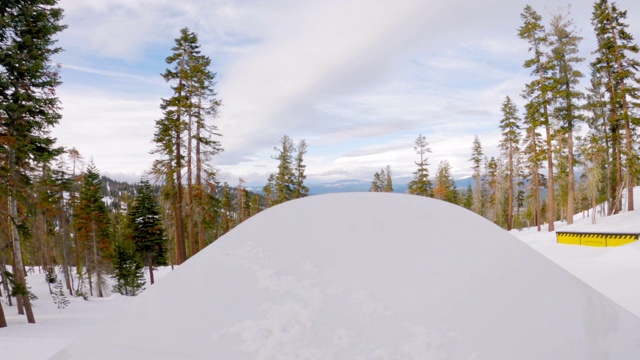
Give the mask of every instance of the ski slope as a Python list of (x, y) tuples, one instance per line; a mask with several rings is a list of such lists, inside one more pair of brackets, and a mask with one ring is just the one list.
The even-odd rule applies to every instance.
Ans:
[[(536, 234), (522, 233), (523, 241), (465, 209), (432, 199), (398, 194), (355, 193), (316, 196), (285, 203), (254, 216), (182, 265), (140, 296), (128, 302), (125, 310), (103, 321), (58, 353), (53, 359), (109, 359), (120, 358), (155, 359), (211, 358), (230, 359), (569, 359), (621, 359), (640, 358), (640, 319), (539, 253), (545, 250), (551, 260), (569, 259), (565, 267), (578, 269), (589, 263), (588, 256), (577, 256), (586, 262), (574, 264), (574, 254), (583, 254), (584, 249), (555, 245), (544, 235), (537, 252)], [(591, 263), (627, 257), (636, 262), (633, 246), (591, 253)]]

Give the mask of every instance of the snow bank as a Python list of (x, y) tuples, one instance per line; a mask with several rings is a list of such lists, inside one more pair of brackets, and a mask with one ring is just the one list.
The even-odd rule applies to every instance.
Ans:
[(640, 319), (628, 312), (508, 233), (484, 219), (457, 206), (427, 198), (399, 194), (355, 193), (316, 196), (282, 204), (251, 218), (181, 266), (133, 301), (128, 311), (106, 321), (56, 355), (53, 359), (183, 359), (187, 358), (248, 359), (554, 359), (640, 359)]

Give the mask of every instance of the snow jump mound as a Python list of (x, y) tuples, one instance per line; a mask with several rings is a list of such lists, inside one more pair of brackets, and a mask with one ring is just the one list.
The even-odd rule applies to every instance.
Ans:
[(398, 194), (354, 193), (315, 196), (282, 204), (258, 214), (222, 237), (143, 293), (125, 314), (109, 319), (62, 351), (54, 359), (444, 359), (640, 359), (640, 319), (616, 304), (495, 225), (460, 207), (428, 198)]

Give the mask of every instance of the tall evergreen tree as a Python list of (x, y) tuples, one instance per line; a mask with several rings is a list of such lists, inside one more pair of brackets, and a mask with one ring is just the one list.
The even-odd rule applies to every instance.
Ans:
[(470, 160), (472, 162), (472, 166), (474, 183), (473, 194), (472, 207), (471, 209), (478, 214), (483, 215), (482, 192), (482, 185), (481, 181), (482, 175), (482, 164), (484, 155), (481, 143), (477, 135), (476, 134), (472, 147), (472, 154)]
[(285, 202), (292, 199), (295, 185), (295, 177), (293, 159), (293, 154), (295, 150), (295, 147), (292, 140), (289, 136), (285, 135), (280, 139), (281, 147), (273, 147), (277, 154), (274, 158), (279, 161), (278, 170), (275, 175), (274, 181), (275, 199), (275, 203), (278, 204)]
[(542, 213), (540, 195), (540, 189), (542, 185), (540, 179), (540, 174), (546, 154), (544, 150), (545, 146), (543, 142), (542, 137), (538, 131), (540, 127), (540, 119), (537, 114), (538, 110), (534, 104), (530, 103), (526, 105), (526, 112), (523, 123), (525, 133), (523, 141), (523, 149), (524, 157), (523, 161), (529, 181), (528, 202), (530, 204), (529, 209), (533, 209), (533, 222), (539, 231), (541, 231)]
[[(144, 264), (149, 270), (150, 283), (154, 285), (154, 277), (153, 270), (154, 266), (167, 265), (167, 241), (165, 237), (158, 203), (152, 187), (147, 180), (142, 179), (132, 206), (127, 213), (127, 220), (126, 225), (130, 239), (135, 247), (135, 251)], [(127, 249), (122, 249), (124, 255), (125, 250)]]
[[(591, 86), (587, 88), (585, 109), (587, 115), (585, 119), (589, 129), (584, 141), (582, 153), (586, 162), (587, 182), (587, 196), (593, 196), (592, 191), (597, 187), (592, 183), (596, 178), (603, 183), (598, 185), (599, 192), (595, 199), (597, 203), (606, 203), (608, 199), (608, 195), (611, 194), (612, 178), (615, 174), (615, 167), (611, 160), (612, 154), (612, 138), (610, 130), (609, 114), (608, 103), (603, 75), (591, 64)], [(601, 154), (595, 154), (593, 149), (601, 151)], [(600, 169), (589, 168), (598, 165)], [(613, 204), (613, 201), (608, 203)]]
[(578, 56), (579, 44), (582, 39), (576, 32), (573, 20), (568, 19), (568, 14), (557, 13), (551, 21), (550, 42), (552, 46), (551, 53), (551, 61), (555, 64), (551, 84), (551, 95), (554, 99), (554, 107), (553, 114), (560, 124), (559, 130), (567, 144), (567, 223), (572, 224), (575, 211), (575, 185), (574, 166), (575, 162), (574, 145), (574, 130), (582, 120), (580, 101), (585, 97), (577, 88), (579, 84), (579, 79), (584, 75), (576, 68), (584, 59)]
[[(92, 160), (83, 174), (81, 187), (78, 202), (75, 207), (73, 216), (74, 220), (75, 235), (82, 250), (88, 254), (87, 259), (91, 259), (90, 263), (86, 264), (89, 276), (96, 275), (96, 284), (98, 296), (103, 297), (104, 295), (103, 290), (106, 285), (104, 275), (106, 270), (107, 260), (110, 256), (112, 251), (112, 246), (109, 234), (109, 217), (107, 208), (104, 202), (101, 193), (102, 184), (99, 173)], [(75, 264), (78, 268), (78, 273), (82, 271), (82, 264)], [(93, 293), (93, 285), (90, 277), (89, 282), (91, 292)]]
[(163, 100), (160, 107), (163, 112), (163, 117), (156, 121), (156, 130), (153, 141), (157, 144), (154, 152), (163, 157), (154, 161), (153, 172), (163, 180), (166, 188), (165, 193), (172, 205), (176, 259), (177, 264), (183, 263), (187, 258), (184, 217), (183, 210), (183, 177), (182, 173), (184, 169), (184, 135), (187, 125), (187, 121), (190, 105), (186, 89), (189, 78), (188, 63), (188, 57), (192, 54), (198, 52), (197, 37), (187, 29), (183, 28), (172, 49), (173, 53), (166, 58), (166, 64), (174, 66), (167, 69), (162, 75), (165, 81), (173, 83), (171, 87), (174, 93), (172, 97)]
[(551, 99), (549, 94), (551, 83), (550, 76), (551, 64), (545, 51), (549, 44), (549, 40), (546, 29), (541, 23), (542, 17), (528, 4), (521, 15), (523, 23), (518, 32), (519, 37), (529, 43), (529, 52), (532, 52), (532, 57), (524, 62), (524, 68), (532, 68), (532, 75), (536, 78), (527, 84), (523, 95), (529, 102), (528, 116), (536, 116), (537, 120), (545, 129), (547, 163), (548, 199), (547, 203), (548, 231), (554, 231), (555, 212), (554, 203), (553, 149), (552, 126), (550, 119), (550, 105)]
[(417, 168), (414, 173), (414, 178), (409, 182), (408, 187), (409, 193), (412, 194), (431, 197), (433, 196), (433, 184), (429, 178), (427, 153), (431, 153), (431, 149), (427, 146), (429, 145), (424, 136), (421, 133), (415, 141), (414, 149), (417, 155), (419, 155), (420, 159), (416, 164)]
[(373, 179), (369, 190), (371, 192), (383, 192), (384, 190), (384, 185), (386, 180), (386, 176), (384, 174), (384, 169), (380, 169), (382, 170), (379, 172), (374, 173)]
[[(604, 83), (604, 88), (608, 95), (609, 123), (614, 171), (615, 175), (610, 178), (609, 203), (614, 205), (609, 207), (609, 213), (617, 213), (620, 209), (619, 195), (626, 184), (627, 190), (627, 204), (629, 212), (634, 209), (633, 195), (634, 179), (637, 163), (637, 155), (635, 151), (635, 129), (638, 122), (632, 114), (632, 99), (637, 100), (640, 95), (640, 90), (638, 86), (638, 71), (640, 64), (637, 58), (640, 48), (634, 43), (632, 35), (627, 31), (628, 25), (624, 22), (627, 16), (627, 12), (619, 9), (616, 3), (605, 0), (597, 0), (594, 5), (592, 20), (598, 45), (596, 52), (597, 56), (592, 65)], [(623, 180), (622, 166), (626, 167), (625, 179)], [(624, 151), (622, 147), (622, 135), (624, 135)], [(625, 156), (624, 166), (623, 163), (623, 152)]]
[(394, 191), (393, 187), (392, 176), (391, 166), (387, 165), (385, 175), (385, 179), (384, 186), (383, 188), (384, 192), (392, 192)]
[(385, 168), (381, 168), (380, 171), (375, 173), (372, 182), (372, 184), (369, 190), (371, 192), (393, 192), (393, 186), (392, 179), (391, 168), (388, 164)]
[(265, 201), (265, 207), (268, 208), (274, 205), (275, 205), (275, 175), (276, 174), (272, 173), (268, 176), (267, 182), (263, 188), (263, 192)]
[(515, 195), (517, 172), (517, 160), (520, 150), (520, 119), (517, 113), (517, 108), (514, 102), (507, 96), (502, 105), (503, 118), (501, 119), (500, 126), (502, 137), (500, 144), (500, 148), (502, 151), (502, 155), (506, 161), (505, 172), (507, 184), (508, 197), (507, 204), (507, 230), (513, 229), (513, 210)]
[(294, 199), (308, 196), (309, 191), (308, 187), (303, 184), (306, 178), (305, 172), (306, 166), (304, 163), (304, 156), (307, 151), (307, 146), (306, 142), (303, 138), (298, 144), (296, 148), (297, 152), (295, 159), (294, 168), (293, 188), (292, 197)]
[[(25, 226), (28, 197), (26, 193), (31, 183), (30, 174), (34, 164), (50, 158), (62, 150), (54, 147), (55, 140), (50, 136), (50, 129), (57, 124), (60, 118), (59, 102), (54, 89), (60, 84), (58, 68), (52, 65), (51, 60), (52, 56), (60, 52), (61, 48), (55, 46), (55, 36), (66, 27), (60, 24), (63, 15), (55, 0), (31, 0), (29, 1), (4, 1), (0, 3), (0, 77), (0, 177), (0, 191), (8, 201), (8, 215), (11, 219), (11, 230), (10, 235), (15, 265), (14, 269), (17, 281), (26, 287), (26, 279), (23, 269), (22, 239), (26, 234)], [(36, 323), (29, 297), (19, 299), (24, 305), (28, 322)]]
[[(207, 123), (206, 118), (215, 118), (221, 103), (214, 89), (215, 74), (209, 70), (212, 61), (200, 52), (197, 35), (186, 28), (182, 28), (171, 53), (165, 60), (170, 67), (163, 74), (163, 78), (172, 84), (173, 96), (162, 100), (161, 107), (164, 117), (156, 121), (156, 131), (153, 137), (157, 147), (153, 152), (162, 156), (153, 164), (153, 172), (166, 185), (165, 195), (172, 207), (176, 262), (180, 264), (204, 246), (204, 227), (208, 199), (207, 190), (216, 186), (215, 171), (208, 164), (211, 157), (223, 150), (215, 137), (220, 135), (215, 126)], [(183, 174), (186, 169), (186, 197), (183, 190)]]
[(216, 126), (206, 122), (207, 118), (216, 118), (221, 101), (217, 99), (214, 87), (216, 74), (209, 69), (211, 65), (211, 59), (205, 55), (201, 55), (197, 49), (189, 53), (187, 59), (188, 77), (186, 81), (185, 91), (188, 97), (187, 146), (186, 166), (187, 174), (187, 184), (186, 209), (187, 215), (190, 255), (194, 254), (205, 246), (203, 222), (206, 199), (206, 190), (205, 186), (216, 182), (214, 169), (209, 165), (212, 157), (222, 151), (221, 143), (214, 138), (220, 135)]
[(503, 179), (503, 168), (500, 160), (492, 156), (487, 162), (485, 166), (485, 178), (487, 182), (490, 193), (489, 196), (489, 205), (491, 209), (490, 216), (490, 220), (499, 225), (502, 225), (502, 221), (501, 217), (502, 213), (503, 187), (502, 177)]

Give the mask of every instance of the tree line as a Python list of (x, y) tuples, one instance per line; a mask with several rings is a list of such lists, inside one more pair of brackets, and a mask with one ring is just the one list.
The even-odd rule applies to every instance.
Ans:
[[(156, 120), (152, 152), (156, 157), (151, 170), (135, 186), (116, 182), (102, 176), (92, 160), (86, 162), (78, 150), (58, 147), (49, 131), (61, 120), (60, 103), (55, 90), (60, 85), (59, 66), (52, 64), (51, 57), (63, 50), (56, 46), (55, 36), (67, 26), (61, 24), (63, 13), (56, 0), (12, 0), (0, 2), (0, 159), (0, 295), (32, 324), (36, 321), (31, 304), (32, 294), (26, 280), (29, 271), (45, 271), (47, 281), (56, 286), (49, 291), (59, 308), (66, 307), (65, 291), (71, 296), (104, 296), (111, 291), (134, 296), (142, 290), (146, 282), (143, 272), (147, 268), (150, 284), (154, 283), (154, 268), (165, 265), (179, 265), (244, 220), (269, 206), (308, 194), (303, 158), (307, 146), (304, 140), (295, 145), (285, 134), (276, 158), (280, 160), (278, 172), (273, 175), (273, 196), (264, 197), (245, 188), (242, 177), (234, 187), (219, 181), (211, 158), (223, 150), (218, 139), (221, 135), (213, 123), (221, 103), (215, 91), (215, 73), (211, 71), (212, 60), (201, 52), (197, 34), (186, 28), (182, 29), (166, 59), (167, 67), (162, 76), (172, 90), (172, 96), (161, 100), (162, 117)], [(7, 325), (3, 308), (0, 302), (0, 328)]]
[[(520, 94), (525, 102), (522, 112), (508, 95), (501, 105), (499, 156), (487, 158), (478, 137), (473, 140), (470, 158), (473, 182), (467, 189), (456, 189), (452, 178), (450, 165), (446, 160), (440, 163), (433, 181), (429, 179), (427, 154), (431, 152), (425, 137), (421, 135), (416, 139), (414, 148), (419, 158), (413, 180), (409, 184), (409, 193), (437, 198), (458, 204), (484, 216), (507, 229), (535, 226), (540, 230), (543, 223), (547, 222), (549, 231), (554, 231), (554, 222), (560, 220), (572, 223), (574, 214), (590, 210), (593, 223), (597, 212), (607, 215), (615, 214), (622, 210), (624, 197), (627, 211), (634, 211), (633, 190), (640, 172), (638, 165), (639, 85), (640, 63), (637, 58), (639, 48), (628, 31), (627, 12), (608, 0), (599, 0), (594, 3), (591, 21), (597, 41), (597, 48), (591, 50), (594, 57), (589, 64), (589, 84), (582, 89), (580, 84), (586, 76), (579, 70), (586, 59), (579, 56), (580, 36), (567, 9), (557, 9), (547, 25), (531, 6), (527, 5), (521, 14), (522, 25), (518, 29), (518, 36), (529, 45), (529, 56), (522, 66), (531, 71), (531, 79)], [(387, 167), (374, 175), (370, 191), (392, 191), (389, 175), (391, 170)], [(576, 169), (582, 170), (582, 176), (576, 179)], [(587, 131), (579, 133), (580, 126), (587, 126)], [(605, 204), (602, 209), (596, 211), (596, 204)]]

